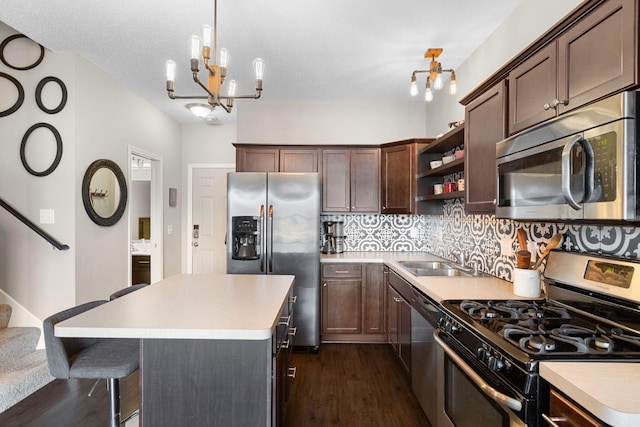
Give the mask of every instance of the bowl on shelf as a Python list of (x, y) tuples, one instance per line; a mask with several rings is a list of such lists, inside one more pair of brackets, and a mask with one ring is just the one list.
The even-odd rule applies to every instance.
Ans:
[(434, 191), (434, 195), (436, 195), (443, 194), (444, 190), (444, 185), (442, 184), (435, 184), (433, 187)]
[(443, 164), (447, 164), (452, 162), (457, 159), (456, 158), (455, 155), (448, 155), (450, 156), (445, 156), (442, 158), (442, 162)]
[(443, 162), (440, 160), (434, 160), (436, 161), (431, 161), (430, 164), (431, 169), (435, 169), (441, 166), (442, 166)]
[(456, 159), (460, 159), (464, 157), (464, 150), (459, 150), (455, 152), (454, 155)]

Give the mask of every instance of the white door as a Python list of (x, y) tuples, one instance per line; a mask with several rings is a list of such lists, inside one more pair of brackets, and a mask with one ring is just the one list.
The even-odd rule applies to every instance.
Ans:
[(194, 168), (192, 178), (192, 259), (192, 273), (226, 273), (226, 248), (225, 244), (226, 226), (227, 172), (233, 172), (233, 168)]

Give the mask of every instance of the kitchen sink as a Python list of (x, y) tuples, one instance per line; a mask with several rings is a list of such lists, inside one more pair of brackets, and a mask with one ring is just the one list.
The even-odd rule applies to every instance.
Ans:
[(414, 275), (417, 276), (428, 276), (451, 277), (484, 277), (486, 274), (479, 272), (475, 275), (472, 269), (463, 268), (452, 262), (430, 261), (399, 261), (398, 263)]

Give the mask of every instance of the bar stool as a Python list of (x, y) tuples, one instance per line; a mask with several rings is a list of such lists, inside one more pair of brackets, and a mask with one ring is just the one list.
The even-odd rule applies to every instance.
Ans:
[(120, 427), (120, 408), (119, 379), (128, 376), (139, 368), (140, 341), (136, 339), (78, 338), (55, 337), (55, 324), (108, 302), (101, 300), (79, 305), (50, 316), (43, 321), (43, 330), (45, 341), (47, 358), (50, 372), (55, 377), (61, 379), (75, 378), (80, 379), (107, 379), (110, 393), (110, 427)]
[(135, 284), (137, 285), (128, 286), (111, 294), (109, 299), (110, 301), (123, 296), (130, 293), (138, 290), (144, 287), (148, 286), (148, 284)]

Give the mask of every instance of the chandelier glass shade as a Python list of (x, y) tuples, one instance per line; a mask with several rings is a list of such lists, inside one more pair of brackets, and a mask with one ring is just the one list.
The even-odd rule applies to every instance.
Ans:
[[(187, 108), (197, 116), (202, 118), (208, 116), (205, 113), (207, 108), (212, 111), (218, 106), (230, 113), (233, 107), (235, 99), (258, 99), (261, 95), (265, 64), (263, 59), (257, 57), (253, 61), (255, 94), (249, 95), (236, 95), (236, 80), (226, 80), (229, 54), (226, 48), (221, 48), (218, 56), (217, 47), (217, 0), (214, 0), (214, 9), (213, 26), (205, 24), (202, 29), (202, 36), (191, 35), (190, 40), (191, 55), (190, 68), (194, 82), (203, 89), (206, 95), (181, 96), (175, 95), (176, 62), (172, 60), (167, 60), (165, 65), (166, 69), (166, 88), (170, 99), (178, 99), (206, 100), (207, 104), (188, 104)], [(199, 77), (201, 59), (207, 74), (206, 82), (201, 81)], [(226, 88), (226, 95), (220, 95), (224, 84)]]
[(443, 48), (430, 48), (424, 53), (424, 58), (431, 59), (429, 69), (427, 70), (414, 70), (411, 75), (410, 96), (417, 96), (419, 93), (417, 82), (417, 74), (428, 73), (425, 85), (425, 102), (431, 102), (434, 98), (434, 90), (441, 90), (444, 86), (443, 73), (450, 73), (451, 75), (449, 89), (449, 93), (454, 96), (457, 92), (457, 88), (456, 75), (454, 69), (443, 69), (441, 63), (435, 60), (443, 52)]

